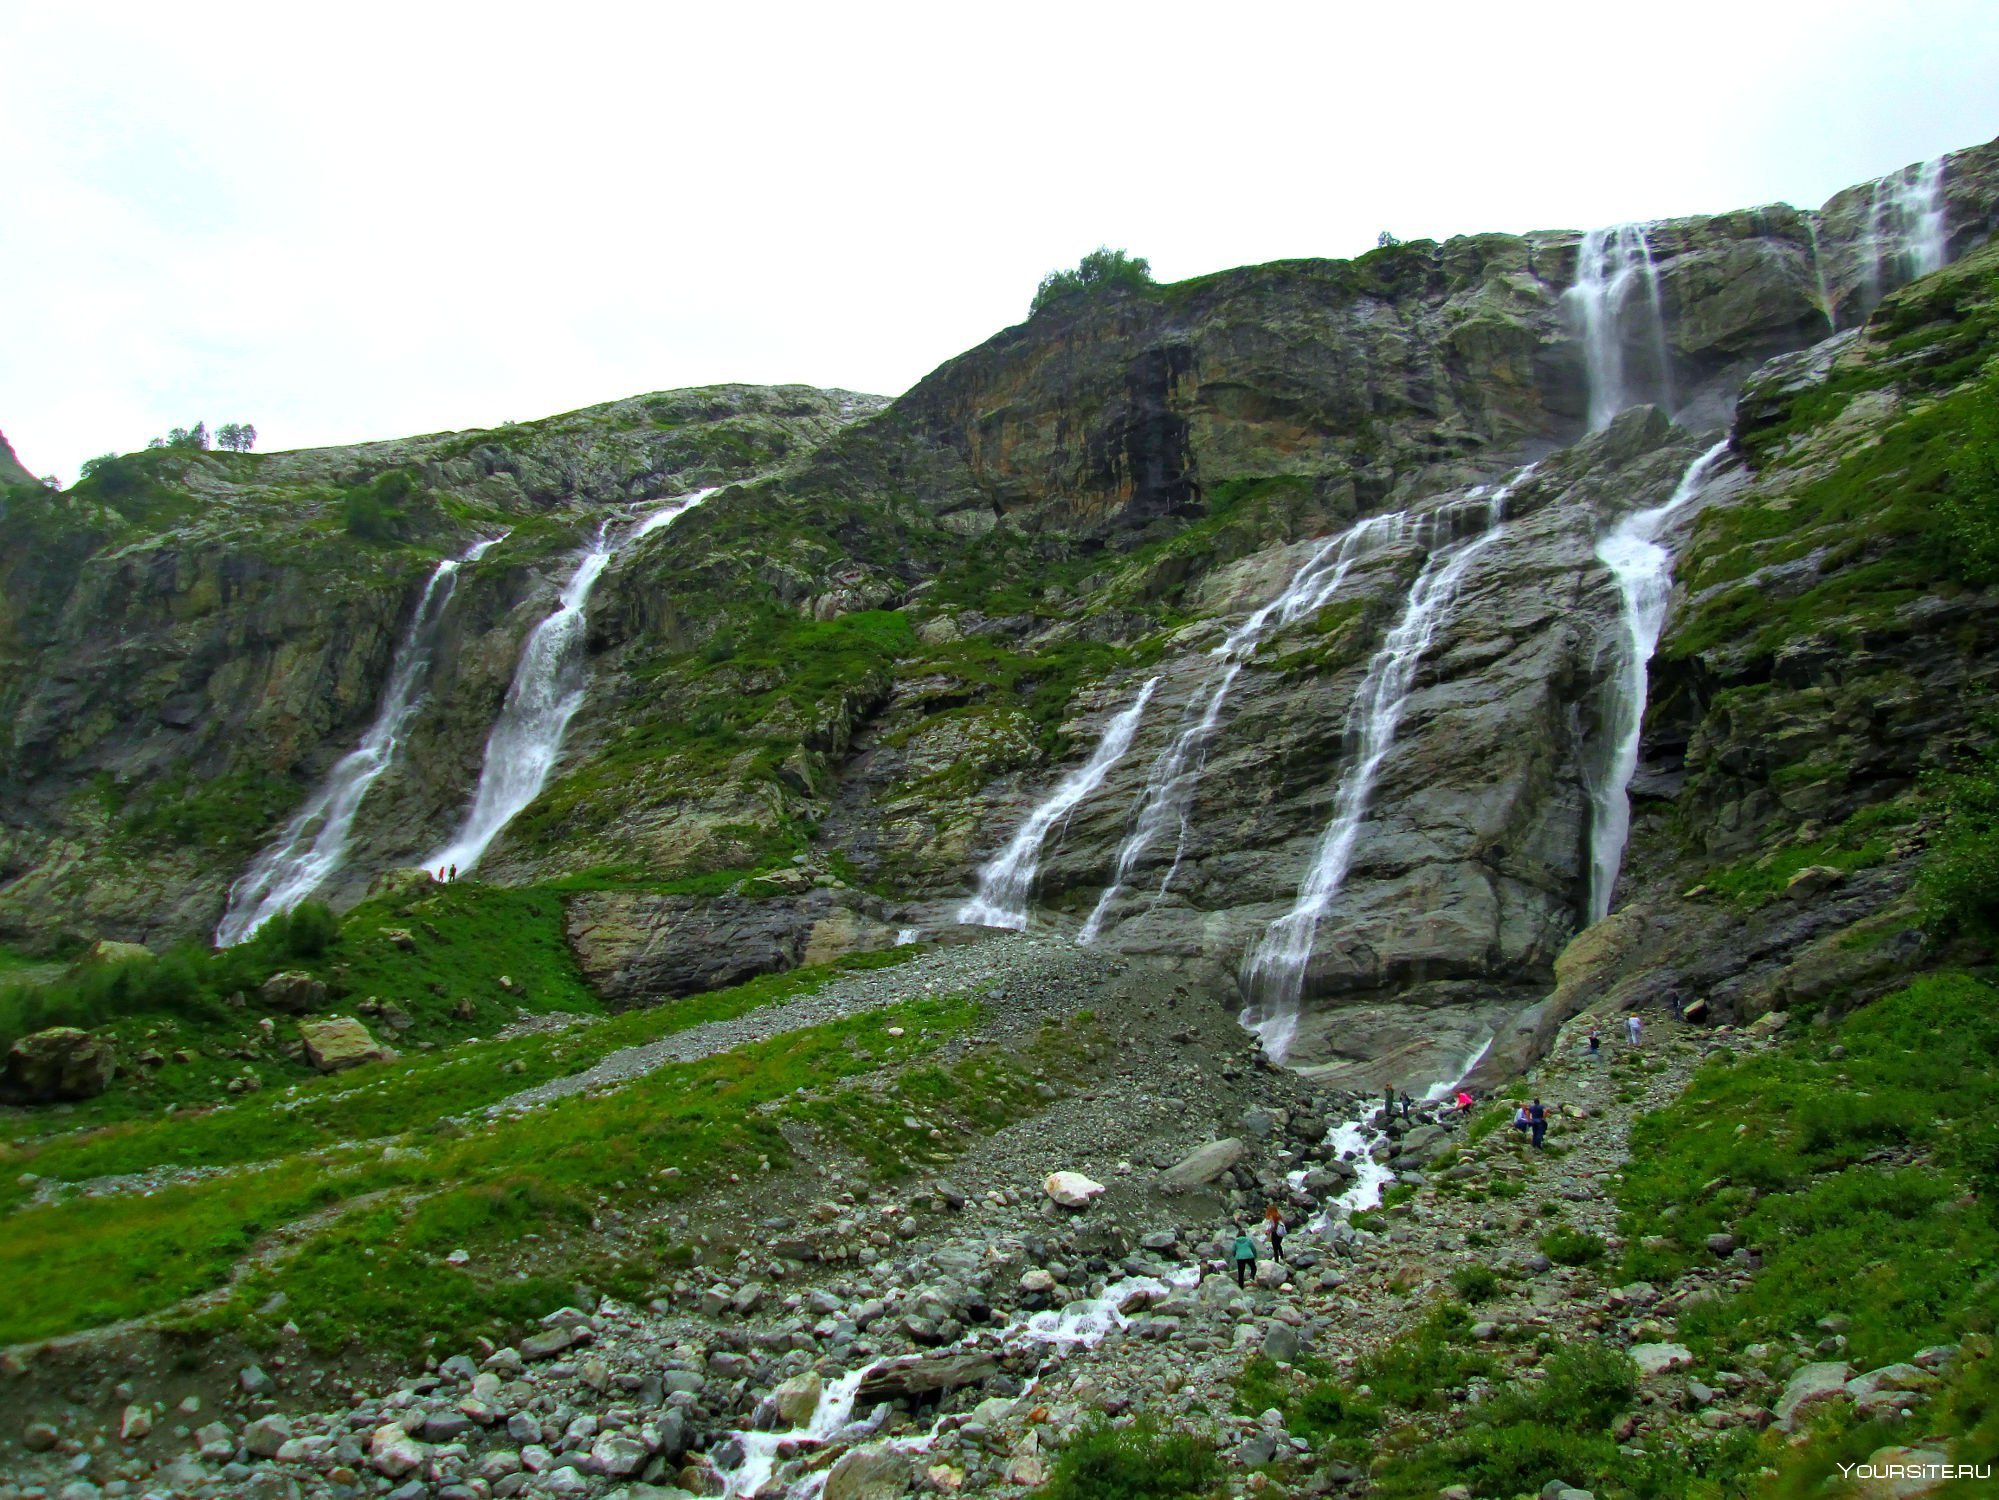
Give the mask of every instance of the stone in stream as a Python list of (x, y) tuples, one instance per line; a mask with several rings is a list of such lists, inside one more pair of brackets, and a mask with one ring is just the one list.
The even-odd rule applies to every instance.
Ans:
[(824, 1500), (892, 1500), (909, 1490), (915, 1476), (910, 1455), (883, 1442), (854, 1448), (842, 1456), (829, 1472), (823, 1491)]
[(869, 1407), (878, 1402), (951, 1391), (989, 1378), (999, 1370), (994, 1356), (983, 1352), (930, 1356), (906, 1356), (881, 1362), (863, 1377), (856, 1393), (856, 1407)]

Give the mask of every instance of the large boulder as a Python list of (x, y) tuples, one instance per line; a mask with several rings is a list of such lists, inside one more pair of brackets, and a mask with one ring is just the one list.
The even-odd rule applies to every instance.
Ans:
[(911, 1458), (907, 1453), (886, 1443), (859, 1446), (841, 1456), (829, 1473), (823, 1490), (824, 1500), (893, 1500), (911, 1488), (914, 1476)]
[(9, 1050), (5, 1077), (12, 1093), (33, 1103), (86, 1099), (103, 1093), (116, 1074), (116, 1052), (111, 1040), (73, 1027), (54, 1027), (18, 1039)]
[(1170, 1192), (1191, 1190), (1217, 1180), (1243, 1159), (1247, 1148), (1240, 1139), (1231, 1137), (1205, 1143), (1171, 1168), (1160, 1174), (1159, 1183), (1162, 1189)]
[(271, 976), (258, 987), (259, 999), (269, 1008), (291, 1014), (308, 1014), (324, 1007), (329, 992), (325, 983), (302, 971), (282, 971)]
[(396, 1054), (378, 1042), (358, 1019), (351, 1017), (335, 1017), (324, 1020), (300, 1022), (298, 1027), (308, 1060), (319, 1072), (330, 1073), (367, 1062), (393, 1059)]
[(1854, 1373), (1845, 1362), (1813, 1362), (1800, 1367), (1790, 1378), (1775, 1408), (1776, 1424), (1781, 1431), (1790, 1433), (1813, 1408), (1853, 1400), (1847, 1385)]

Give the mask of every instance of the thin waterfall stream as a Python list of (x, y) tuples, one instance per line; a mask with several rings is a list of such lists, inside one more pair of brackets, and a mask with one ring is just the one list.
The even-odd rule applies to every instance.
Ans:
[(251, 938), (266, 922), (305, 901), (343, 866), (354, 821), (370, 788), (394, 760), (421, 706), (442, 620), (456, 589), (460, 570), (481, 557), (503, 537), (480, 539), (460, 557), (440, 561), (428, 580), (410, 622), (393, 655), (389, 675), (375, 718), (355, 749), (338, 761), (273, 844), (259, 854), (231, 889), (227, 906), (214, 934), (216, 947), (234, 946)]
[(471, 871), (504, 828), (539, 795), (558, 756), (567, 727), (585, 699), (584, 654), (589, 597), (607, 567), (624, 549), (679, 519), (714, 492), (705, 489), (667, 502), (621, 533), (610, 519), (601, 523), (563, 589), (556, 609), (529, 633), (503, 705), (487, 741), (479, 784), (458, 834), (420, 861), (425, 868)]
[(1191, 808), (1229, 693), (1242, 669), (1272, 631), (1313, 615), (1333, 598), (1356, 563), (1401, 539), (1408, 522), (1401, 512), (1361, 521), (1341, 535), (1321, 543), (1298, 567), (1280, 595), (1257, 609), (1210, 652), (1211, 667), (1189, 702), (1184, 728), (1155, 760), (1127, 819), (1128, 829), (1118, 853), (1113, 880), (1102, 893), (1075, 941), (1088, 946), (1100, 936), (1105, 919), (1146, 853), (1170, 827), (1177, 827), (1177, 842), (1169, 868), (1153, 895), (1154, 903), (1168, 890), (1184, 856)]
[(1028, 906), (1042, 848), (1049, 832), (1100, 787), (1109, 772), (1127, 752), (1147, 706), (1161, 679), (1156, 675), (1145, 682), (1133, 702), (1111, 720), (1090, 759), (1061, 779), (1051, 794), (1035, 808), (1007, 846), (981, 869), (977, 892), (959, 907), (956, 918), (959, 923), (1024, 931), (1028, 924)]
[(1592, 808), (1589, 913), (1592, 922), (1607, 916), (1630, 830), (1629, 787), (1637, 765), (1649, 685), (1649, 665), (1662, 629), (1671, 587), (1672, 553), (1656, 540), (1674, 514), (1701, 494), (1710, 472), (1729, 447), (1726, 436), (1701, 453), (1684, 472), (1667, 502), (1627, 516), (1599, 539), (1594, 554), (1612, 572), (1621, 598), (1618, 667), (1607, 685), (1604, 715), (1610, 751), (1607, 768), (1589, 786)]
[[(1370, 663), (1350, 713), (1356, 751), (1336, 794), (1334, 813), (1320, 839), (1292, 908), (1269, 926), (1243, 966), (1243, 986), (1251, 998), (1239, 1020), (1257, 1034), (1271, 1060), (1282, 1061), (1295, 1037), (1304, 979), (1317, 929), (1347, 877), (1378, 773), (1392, 746), (1421, 662), (1476, 558), (1502, 534), (1506, 501), (1534, 470), (1529, 464), (1477, 506), (1481, 523), (1469, 537), (1452, 540), (1446, 531), (1433, 546), (1410, 591), (1404, 613)], [(1470, 501), (1461, 501), (1432, 513), (1424, 522), (1439, 531), (1453, 523)]]

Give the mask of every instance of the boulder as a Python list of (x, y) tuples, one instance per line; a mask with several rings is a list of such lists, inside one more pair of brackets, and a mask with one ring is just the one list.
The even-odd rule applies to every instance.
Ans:
[(1642, 1378), (1651, 1379), (1674, 1370), (1690, 1366), (1693, 1361), (1691, 1353), (1683, 1344), (1661, 1342), (1636, 1344), (1628, 1351)]
[(819, 1406), (823, 1391), (823, 1378), (815, 1371), (808, 1371), (783, 1382), (772, 1393), (778, 1416), (789, 1427), (796, 1428), (806, 1426)]
[(396, 1054), (376, 1041), (360, 1021), (351, 1017), (335, 1017), (325, 1020), (300, 1022), (298, 1028), (308, 1061), (321, 1073), (330, 1073), (367, 1062), (389, 1060)]
[(866, 1445), (852, 1449), (839, 1459), (828, 1474), (823, 1491), (824, 1500), (892, 1500), (908, 1491), (915, 1479), (911, 1457), (896, 1447), (883, 1443)]
[(1791, 1376), (1774, 1410), (1777, 1426), (1784, 1432), (1794, 1431), (1800, 1417), (1815, 1407), (1852, 1399), (1846, 1385), (1853, 1373), (1848, 1363), (1827, 1361), (1810, 1363), (1801, 1367)]
[(366, 891), (367, 897), (392, 896), (435, 883), (436, 875), (430, 870), (412, 867), (398, 867), (383, 871), (371, 880)]
[(1831, 866), (1815, 865), (1802, 868), (1785, 883), (1784, 896), (1793, 900), (1805, 899), (1843, 883), (1847, 878), (1845, 871)]
[(1948, 1482), (1952, 1466), (1948, 1454), (1938, 1449), (1898, 1446), (1876, 1448), (1855, 1472), (1855, 1493), (1873, 1500), (1914, 1500), (1930, 1493)]
[(370, 1438), (368, 1448), (368, 1463), (378, 1473), (391, 1478), (399, 1478), (422, 1468), (429, 1455), (429, 1446), (410, 1436), (399, 1423), (387, 1423), (375, 1429)]
[(258, 988), (259, 998), (266, 1007), (290, 1014), (308, 1014), (324, 1007), (329, 992), (325, 983), (302, 971), (282, 971), (269, 977)]
[(87, 1099), (103, 1093), (117, 1073), (116, 1051), (111, 1041), (74, 1027), (54, 1027), (19, 1038), (9, 1050), (5, 1077), (12, 1093), (34, 1102)]
[(870, 1409), (878, 1402), (947, 1392), (988, 1379), (998, 1371), (997, 1361), (991, 1353), (972, 1353), (908, 1356), (887, 1360), (871, 1368), (858, 1385), (855, 1409)]
[(1169, 1192), (1190, 1190), (1213, 1182), (1229, 1171), (1243, 1159), (1247, 1149), (1241, 1139), (1230, 1137), (1206, 1143), (1171, 1168), (1160, 1174), (1159, 1186)]
[(119, 964), (152, 958), (153, 954), (146, 945), (105, 939), (101, 939), (91, 945), (80, 961), (78, 967), (93, 967)]
[(1078, 1210), (1088, 1208), (1090, 1201), (1105, 1191), (1105, 1186), (1080, 1173), (1068, 1171), (1059, 1171), (1049, 1175), (1044, 1182), (1044, 1192), (1059, 1206)]

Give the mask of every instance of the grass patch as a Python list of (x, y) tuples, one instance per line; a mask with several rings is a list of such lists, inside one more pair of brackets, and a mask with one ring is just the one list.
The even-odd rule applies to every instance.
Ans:
[(1618, 1190), (1627, 1235), (1626, 1274), (1662, 1281), (1707, 1257), (1706, 1236), (1724, 1231), (1763, 1251), (1765, 1267), (1744, 1292), (1687, 1309), (1679, 1327), (1698, 1351), (1720, 1352), (1754, 1339), (1810, 1335), (1817, 1319), (1837, 1310), (1850, 1318), (1850, 1357), (1859, 1369), (1887, 1363), (1999, 1322), (1999, 1224), (1990, 1205), (1999, 1180), (1999, 1090), (1989, 1063), (1999, 1045), (1999, 989), (1965, 974), (1930, 976), (1847, 1017), (1836, 1033), (1801, 1036), (1785, 1048), (1706, 1064), (1676, 1103), (1633, 1123), (1631, 1161)]
[(1186, 1500), (1218, 1493), (1224, 1484), (1222, 1467), (1211, 1440), (1191, 1433), (1161, 1431), (1153, 1421), (1142, 1417), (1121, 1428), (1099, 1419), (1086, 1427), (1059, 1453), (1047, 1483), (1034, 1493), (1042, 1500)]
[(1543, 1234), (1538, 1241), (1539, 1248), (1553, 1263), (1568, 1266), (1585, 1266), (1598, 1264), (1604, 1260), (1608, 1252), (1608, 1245), (1599, 1235), (1562, 1226)]
[(1326, 1362), (1312, 1355), (1300, 1355), (1288, 1373), (1260, 1353), (1248, 1362), (1236, 1380), (1234, 1410), (1252, 1418), (1273, 1407), (1283, 1413), (1286, 1431), (1306, 1438), (1326, 1452), (1348, 1459), (1363, 1458), (1371, 1447), (1371, 1437), (1381, 1424), (1381, 1407), (1335, 1377)]

